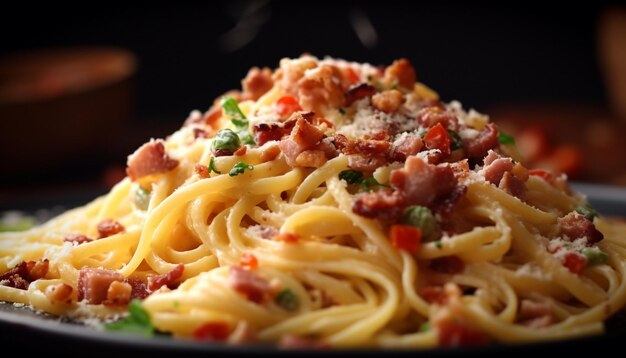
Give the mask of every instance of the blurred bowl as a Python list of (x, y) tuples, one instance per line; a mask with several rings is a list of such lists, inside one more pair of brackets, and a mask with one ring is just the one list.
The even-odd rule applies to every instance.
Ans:
[(76, 167), (74, 163), (94, 156), (101, 157), (132, 113), (133, 103), (133, 81), (137, 61), (133, 54), (123, 49), (103, 47), (86, 47), (82, 48), (64, 48), (41, 50), (13, 54), (0, 59), (0, 160), (3, 164), (2, 171), (9, 175), (22, 176), (37, 173), (44, 173), (55, 168)]

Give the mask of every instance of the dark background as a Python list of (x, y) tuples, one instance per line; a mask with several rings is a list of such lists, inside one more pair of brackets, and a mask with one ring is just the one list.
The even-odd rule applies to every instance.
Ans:
[[(133, 53), (139, 61), (134, 81), (133, 110), (128, 119), (123, 140), (111, 141), (108, 151), (80, 164), (73, 162), (47, 169), (43, 164), (40, 173), (14, 171), (3, 167), (1, 182), (5, 198), (19, 190), (32, 190), (45, 184), (70, 185), (84, 181), (108, 185), (125, 163), (126, 156), (150, 137), (164, 136), (179, 128), (191, 109), (207, 110), (214, 98), (227, 90), (238, 87), (251, 66), (277, 67), (280, 58), (298, 56), (306, 51), (321, 58), (327, 55), (355, 61), (385, 65), (400, 57), (408, 57), (417, 70), (418, 79), (438, 91), (444, 100), (459, 99), (466, 107), (485, 112), (507, 105), (536, 105), (562, 103), (589, 106), (610, 112), (603, 73), (598, 61), (597, 26), (602, 13), (616, 4), (603, 2), (549, 7), (545, 2), (518, 2), (514, 5), (492, 5), (464, 2), (419, 3), (391, 1), (363, 2), (339, 2), (233, 1), (197, 4), (116, 4), (105, 2), (76, 5), (50, 4), (18, 4), (5, 14), (9, 21), (0, 23), (0, 56), (44, 48), (103, 45), (123, 48)], [(359, 40), (351, 21), (355, 14), (365, 15), (376, 30), (378, 40), (365, 44)]]

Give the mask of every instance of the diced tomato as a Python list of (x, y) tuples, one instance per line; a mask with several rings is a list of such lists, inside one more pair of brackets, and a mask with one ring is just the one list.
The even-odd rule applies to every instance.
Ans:
[(451, 151), (450, 148), (450, 139), (446, 129), (445, 129), (441, 123), (438, 123), (430, 129), (423, 139), (424, 143), (428, 149), (437, 149), (441, 151), (444, 155), (449, 155)]
[(298, 101), (295, 97), (289, 95), (285, 95), (278, 99), (276, 103), (276, 107), (279, 113), (282, 117), (286, 117), (290, 115), (294, 112), (299, 111), (302, 109)]
[(256, 270), (258, 267), (258, 261), (256, 257), (252, 254), (248, 253), (242, 253), (240, 257), (240, 265), (247, 268), (251, 270)]
[(288, 232), (282, 232), (284, 233), (280, 233), (273, 238), (273, 240), (278, 241), (283, 241), (289, 243), (295, 243), (299, 241), (299, 236), (296, 234)]
[(569, 269), (572, 273), (579, 274), (587, 265), (587, 259), (583, 256), (576, 253), (571, 252), (566, 254), (564, 258), (563, 265)]
[(466, 325), (454, 319), (445, 319), (436, 323), (436, 327), (438, 332), (438, 342), (440, 346), (454, 347), (465, 346), (474, 346), (486, 344), (490, 342), (490, 337), (484, 333)]
[(409, 252), (414, 252), (418, 250), (420, 246), (421, 234), (421, 230), (415, 227), (407, 225), (392, 225), (390, 231), (390, 236), (391, 242), (394, 247), (399, 250), (405, 250)]
[(201, 341), (225, 341), (229, 336), (230, 332), (230, 328), (227, 322), (221, 321), (217, 321), (215, 322), (209, 322), (204, 324), (196, 329), (193, 333), (193, 339)]
[(548, 182), (552, 184), (554, 180), (554, 176), (549, 172), (545, 170), (541, 169), (532, 169), (528, 171), (528, 175), (533, 176), (537, 176), (542, 178)]
[(442, 305), (446, 303), (447, 299), (447, 296), (444, 291), (443, 287), (439, 286), (426, 286), (420, 293), (423, 299), (432, 304), (438, 304)]
[(352, 68), (351, 67), (347, 67), (345, 70), (345, 75), (349, 82), (350, 82), (353, 84), (360, 82), (360, 78), (357, 72)]

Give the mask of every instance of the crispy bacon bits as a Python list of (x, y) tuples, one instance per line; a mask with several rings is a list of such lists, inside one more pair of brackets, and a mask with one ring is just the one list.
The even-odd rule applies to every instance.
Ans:
[(147, 175), (163, 173), (167, 172), (177, 167), (179, 163), (178, 161), (170, 158), (165, 151), (164, 141), (160, 140), (152, 140), (139, 148), (131, 155), (128, 158), (126, 171), (131, 180), (134, 181)]
[(246, 99), (256, 100), (255, 101), (272, 88), (274, 84), (272, 77), (272, 70), (266, 67), (260, 70), (258, 67), (252, 67), (249, 71), (246, 77), (242, 82), (242, 90), (243, 88), (242, 97)]
[(23, 290), (27, 290), (30, 283), (39, 279), (44, 278), (48, 271), (49, 267), (49, 261), (46, 259), (43, 260), (35, 261), (24, 261), (14, 267), (8, 271), (0, 275), (0, 285), (11, 287)]
[(64, 283), (53, 285), (47, 287), (45, 292), (46, 296), (52, 303), (57, 304), (67, 304), (71, 303), (73, 290), (72, 287)]
[(561, 235), (572, 241), (576, 239), (586, 237), (589, 246), (596, 244), (604, 238), (603, 234), (599, 231), (598, 231), (593, 223), (582, 215), (572, 212), (565, 216), (558, 219), (558, 224)]
[(372, 105), (377, 109), (381, 111), (389, 113), (397, 111), (403, 103), (404, 99), (402, 93), (397, 90), (393, 89), (391, 90), (385, 91), (372, 95)]
[(72, 243), (76, 245), (79, 245), (93, 241), (93, 239), (88, 237), (88, 236), (81, 234), (71, 234), (64, 238), (64, 242), (68, 242)]
[(119, 222), (112, 219), (105, 219), (99, 223), (97, 228), (100, 238), (105, 238), (125, 231), (125, 227)]
[(351, 106), (355, 102), (360, 99), (372, 97), (376, 93), (376, 89), (372, 86), (366, 83), (362, 83), (352, 87), (345, 93), (345, 97), (344, 106), (347, 107)]
[(393, 62), (392, 64), (385, 69), (384, 78), (385, 82), (392, 86), (396, 85), (403, 88), (412, 90), (416, 81), (416, 73), (412, 65), (406, 58), (402, 58)]
[(260, 303), (264, 301), (270, 290), (270, 284), (266, 279), (258, 275), (256, 272), (248, 270), (238, 266), (232, 266), (230, 270), (230, 283), (232, 288), (236, 291), (246, 296), (248, 300), (256, 303)]
[(175, 288), (176, 287), (175, 283), (183, 274), (185, 266), (183, 264), (179, 264), (167, 273), (153, 277), (149, 277), (148, 282), (148, 287), (151, 291), (155, 291), (164, 286), (171, 288)]
[(114, 281), (108, 287), (106, 299), (102, 304), (109, 305), (126, 305), (130, 302), (132, 295), (132, 287), (129, 283), (123, 282)]

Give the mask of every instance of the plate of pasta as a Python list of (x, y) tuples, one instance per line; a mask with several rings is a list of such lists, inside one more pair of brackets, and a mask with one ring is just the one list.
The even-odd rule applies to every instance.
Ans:
[[(345, 349), (408, 350), (555, 342), (602, 336), (609, 318), (619, 315), (626, 304), (626, 223), (604, 215), (626, 215), (624, 190), (590, 185), (571, 185), (564, 174), (526, 168), (514, 140), (486, 116), (455, 101), (444, 102), (435, 91), (418, 81), (415, 70), (406, 58), (384, 66), (304, 55), (295, 59), (283, 58), (276, 69), (253, 67), (242, 81), (241, 90), (227, 92), (214, 101), (206, 112), (192, 111), (179, 130), (164, 139), (150, 139), (127, 158), (127, 176), (109, 192), (26, 231), (0, 233), (0, 301), (4, 301), (0, 319), (8, 327), (36, 326), (39, 320), (70, 335), (181, 349)], [(24, 317), (24, 310), (44, 315)]]

